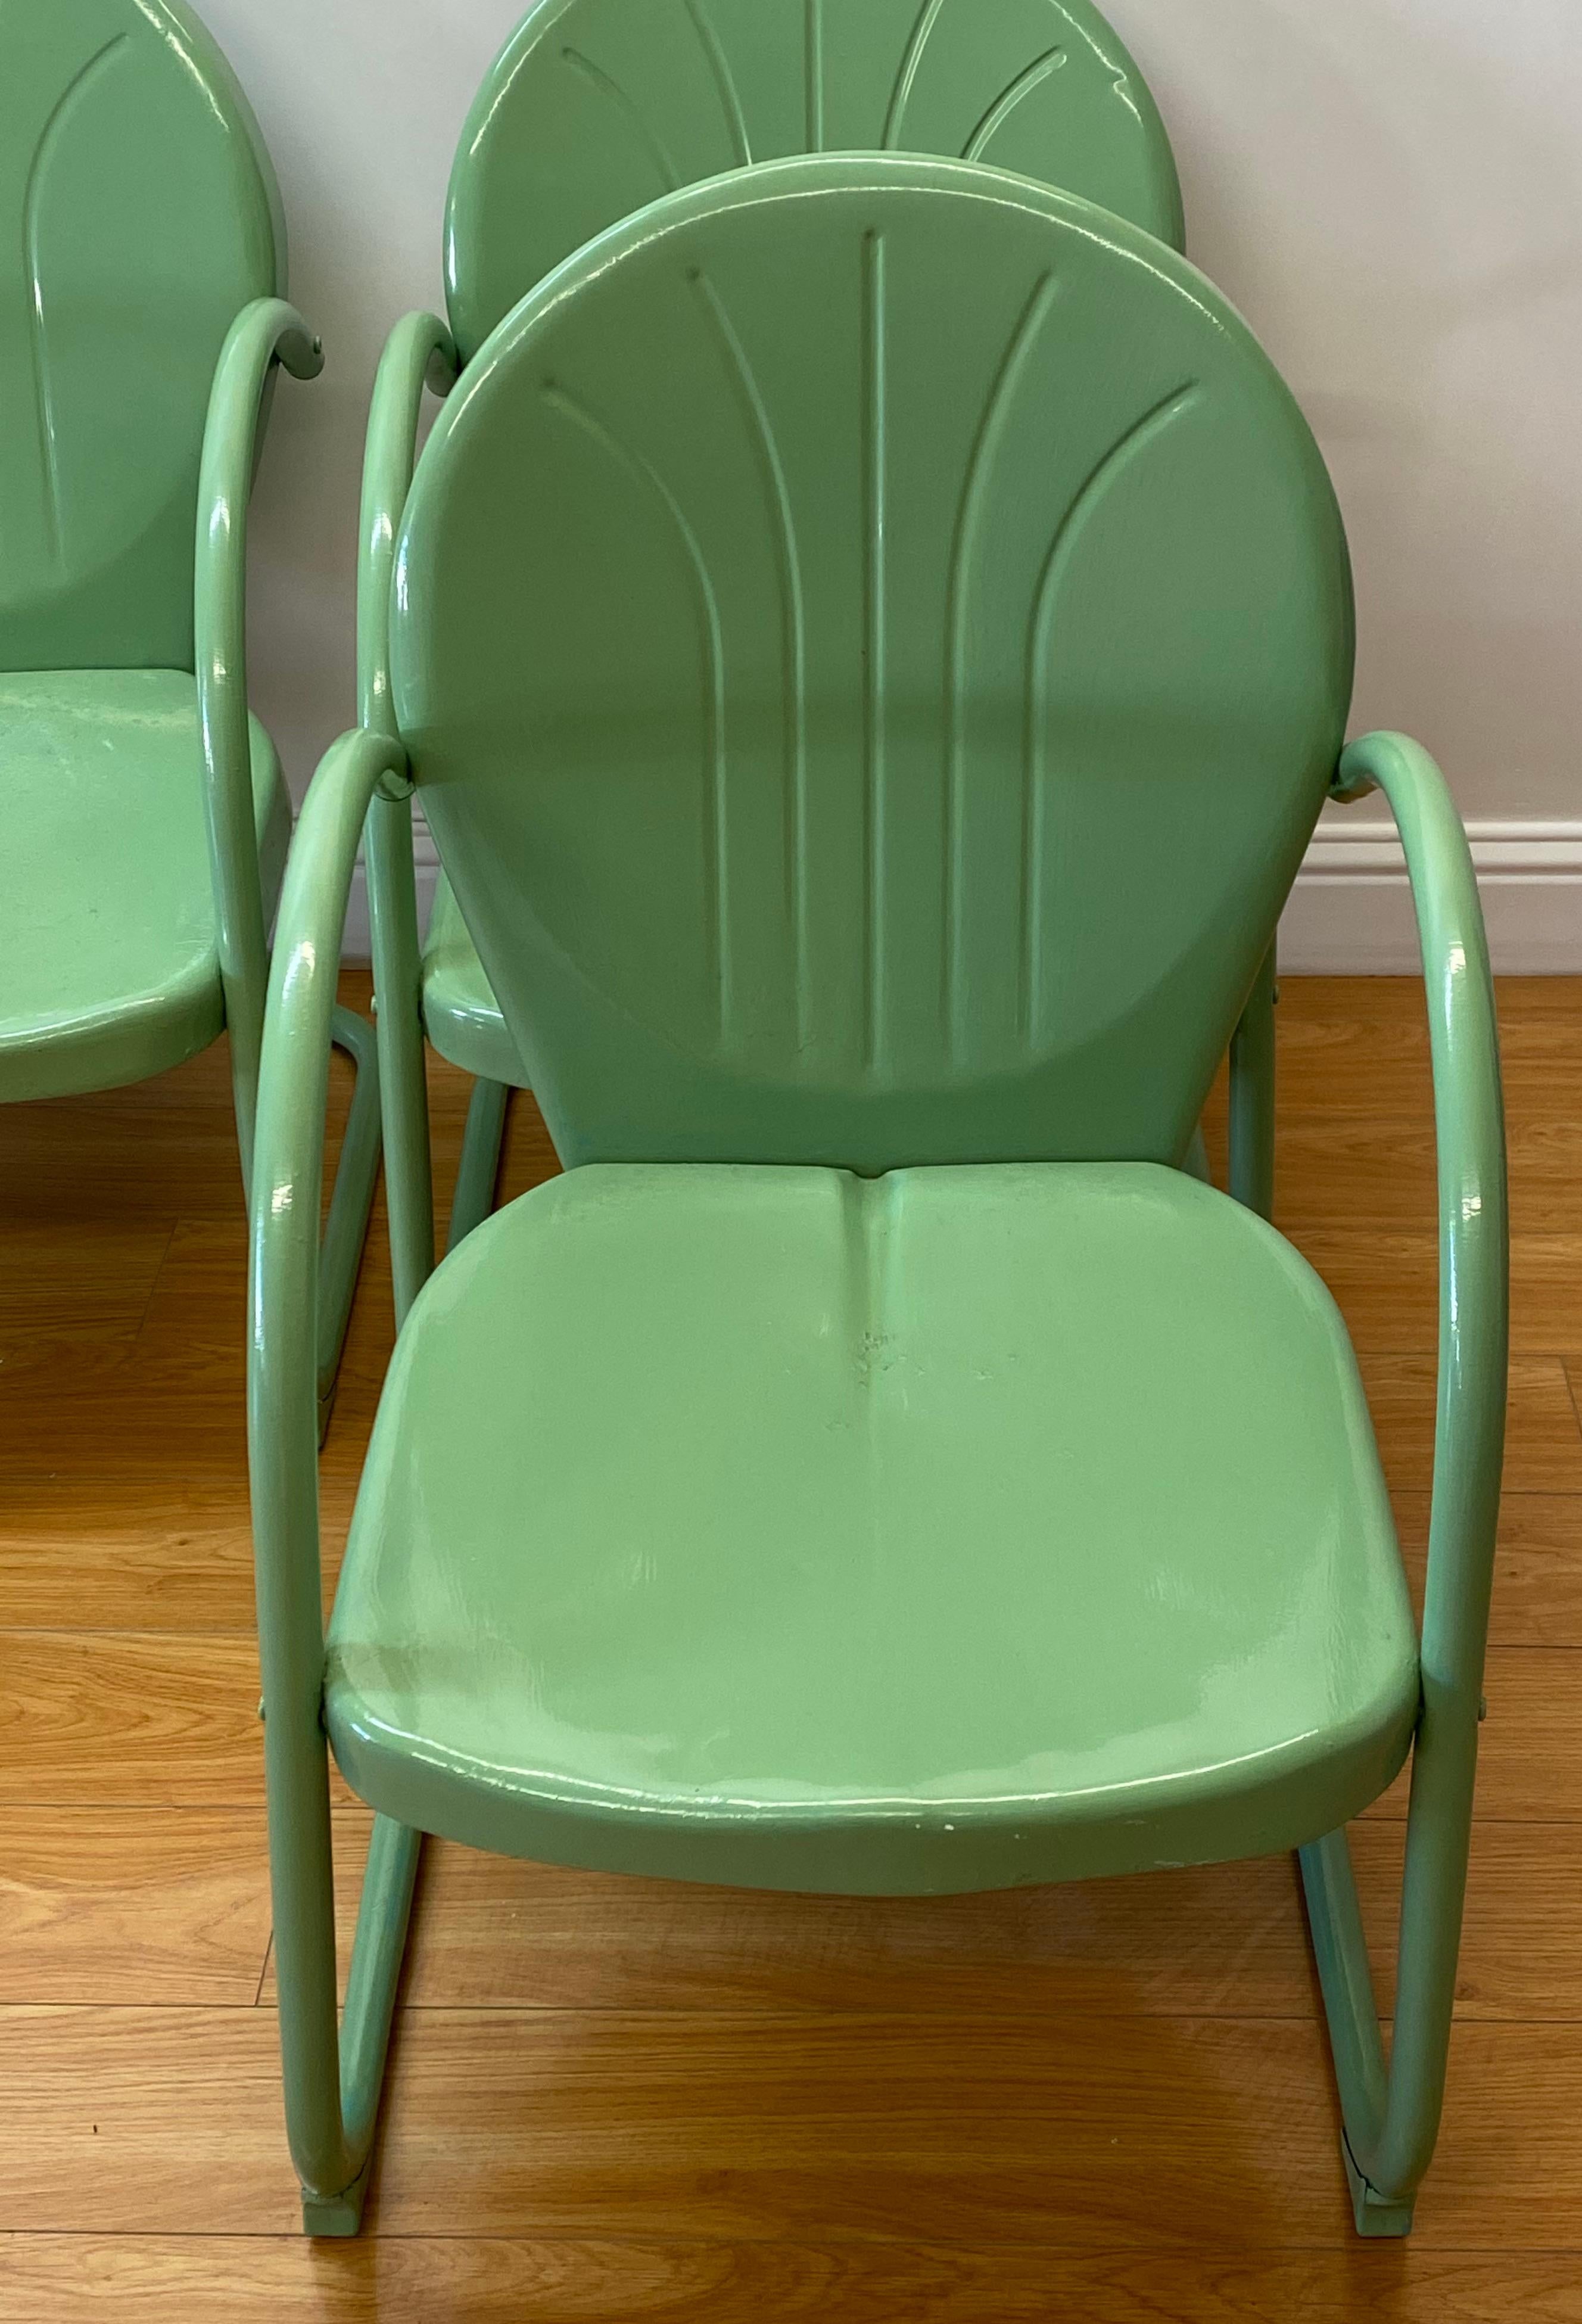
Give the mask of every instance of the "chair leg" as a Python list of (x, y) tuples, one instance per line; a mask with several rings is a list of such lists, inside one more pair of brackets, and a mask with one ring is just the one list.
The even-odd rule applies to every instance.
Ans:
[[(291, 1536), (317, 1527), (317, 1479), (303, 1370), (297, 1431), (269, 1429), (270, 1412), (253, 1445), (254, 1527), (259, 1554), (259, 1640), (264, 1694), (264, 1747), (278, 2018), (288, 2138), (302, 2190), (304, 2228), (312, 2235), (351, 2236), (360, 2225), (392, 2013), (421, 1843), (419, 1835), (382, 1817), (376, 1819), (366, 1869), (344, 2019), (337, 2029), (336, 1922), (327, 1741), (323, 1719), (323, 1628), (318, 1560), (280, 1554)], [(267, 1440), (273, 1458), (260, 1455)]]
[(321, 1254), (317, 1351), (318, 1442), (323, 1444), (332, 1411), (337, 1374), (363, 1248), (381, 1157), (381, 1109), (376, 1035), (373, 1027), (354, 1012), (337, 1007), (334, 1013), (333, 1039), (355, 1064), (356, 1081), (339, 1159)]
[(1366, 2236), (1404, 2236), (1411, 2229), (1415, 2195), (1432, 2157), (1442, 2112), (1467, 1867), (1476, 1748), (1476, 1707), (1469, 1713), (1430, 1677), (1414, 1752), (1391, 2050), (1386, 2065), (1347, 1835), (1338, 1831), (1298, 1851), (1344, 2123), (1344, 2158), (1358, 2231)]
[(335, 1919), (327, 1755), (320, 1728), (315, 1772), (312, 1748), (299, 1754), (295, 1777), (271, 1783), (271, 1861), (281, 2038), (289, 2143), (299, 2175), (304, 2232), (314, 2236), (352, 2236), (360, 2229), (370, 2172), (388, 2047), (421, 1847), (421, 1835), (382, 1815), (375, 1819), (363, 1884), (344, 2016), (336, 2033)]
[(359, 2232), (370, 2172), (390, 2037), (423, 1836), (386, 1817), (375, 1818), (362, 1895), (338, 2050), (339, 2099), (347, 2153), (363, 2160), (350, 2185), (331, 2196), (302, 2186), (304, 2232), (316, 2236), (350, 2236)]
[(1343, 2121), (1342, 2156), (1358, 2233), (1367, 2236), (1405, 2236), (1412, 2224), (1412, 2197), (1392, 2203), (1370, 2185), (1358, 2165), (1352, 2140), (1370, 2126), (1375, 2136), (1386, 2109), (1388, 2080), (1347, 1836), (1342, 1829), (1298, 1851), (1305, 1899), (1324, 2002)]
[(448, 1231), (447, 1251), (454, 1250), (492, 1210), (511, 1091), (507, 1084), (479, 1078), (472, 1092)]

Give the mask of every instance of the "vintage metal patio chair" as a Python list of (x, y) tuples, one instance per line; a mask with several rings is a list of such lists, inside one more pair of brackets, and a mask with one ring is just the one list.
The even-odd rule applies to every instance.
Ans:
[[(267, 969), (266, 937), (290, 832), (290, 805), (271, 742), (247, 709), (244, 624), (246, 505), (274, 366), (310, 378), (323, 360), (300, 316), (284, 301), (285, 246), (278, 192), (251, 110), (213, 42), (178, 0), (32, 0), (0, 14), (0, 113), (12, 217), (0, 331), (5, 424), (0, 438), (0, 761), (8, 839), (0, 865), (0, 1102), (117, 1087), (162, 1072), (228, 1031), (242, 1176), (249, 1182)], [(380, 1155), (377, 1063), (372, 1027), (341, 1010), (334, 1036), (357, 1062), (358, 1081), (327, 1240), (319, 1387), (327, 1415)]]
[[(250, 1417), (280, 2015), (290, 2142), (312, 2232), (357, 2227), (421, 1831), (549, 1862), (741, 1885), (871, 1894), (972, 1891), (1301, 1848), (1362, 2230), (1403, 2234), (1437, 2134), (1462, 1904), (1503, 1433), (1506, 1245), (1500, 1092), (1488, 964), (1467, 844), (1441, 778), (1416, 745), (1378, 735), (1342, 753), (1354, 650), (1347, 547), (1325, 468), (1298, 410), (1242, 322), (1193, 268), (1112, 215), (1022, 179), (944, 161), (844, 156), (771, 162), (669, 196), (581, 250), (475, 354), (422, 455), (395, 543), (388, 729), (342, 737), (312, 784), (286, 880), (265, 1035), (255, 1182)], [(1431, 1548), (1419, 1640), (1354, 1354), (1325, 1286), (1261, 1215), (1175, 1168), (1325, 800), (1379, 783), (1402, 826), (1421, 923), (1437, 1084), (1444, 1296)], [(317, 1204), (335, 967), (354, 854), (372, 801), (418, 797), (566, 1168), (478, 1228), (419, 1292), (427, 1116), (412, 1082), (384, 1081), (386, 1173), (405, 1197), (401, 1319), (327, 1634), (321, 1612), (314, 1431)], [(1343, 1828), (1415, 1756), (1393, 2053), (1384, 2069)], [(326, 1733), (348, 1783), (378, 1812), (338, 2045)]]
[[(392, 538), (410, 477), (425, 381), (440, 395), (515, 301), (589, 238), (666, 192), (752, 161), (827, 149), (900, 149), (984, 161), (1079, 192), (1181, 248), (1184, 233), (1180, 185), (1164, 125), (1136, 63), (1090, 0), (663, 0), (636, 9), (619, 0), (539, 0), (516, 29), (483, 82), (459, 141), (448, 198), (444, 248), (449, 326), (428, 314), (409, 315), (392, 331), (375, 385), (364, 475), (360, 603), (362, 723), (387, 731), (383, 642)], [(528, 1081), (443, 872), (420, 957), (407, 811), (376, 806), (369, 834), (369, 881), (380, 969), (382, 1060), (387, 1074), (422, 1075), (422, 1038), (476, 1079), (448, 1231), (452, 1248), (492, 1207), (510, 1089)], [(1261, 1070), (1239, 1077), (1235, 1139), (1273, 1154), (1272, 963), (1237, 1038)]]

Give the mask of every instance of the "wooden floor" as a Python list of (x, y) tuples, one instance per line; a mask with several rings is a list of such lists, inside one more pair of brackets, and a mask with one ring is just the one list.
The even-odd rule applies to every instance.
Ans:
[[(1502, 989), (1515, 1215), (1514, 1390), (1477, 1833), (1446, 2131), (1409, 2246), (1355, 2241), (1338, 2156), (1336, 2111), (1292, 1869), (1288, 1861), (941, 1904), (791, 1899), (625, 1883), (429, 1849), (365, 2238), (336, 2247), (301, 2241), (278, 2093), (243, 1425), (244, 1237), (222, 1050), (150, 1086), (0, 1118), (0, 2318), (27, 2324), (601, 2319), (1184, 2319), (1297, 2324), (1339, 2319), (1582, 2320), (1582, 982), (1550, 980)], [(1281, 1011), (1281, 1222), (1335, 1287), (1357, 1342), (1413, 1571), (1425, 1540), (1434, 1401), (1436, 1271), (1431, 1112), (1420, 991), (1407, 982), (1289, 982)], [(391, 1333), (382, 1218), (372, 1240), (324, 1470), (327, 1533), (339, 1545)], [(1357, 1828), (1358, 1855), (1384, 1989), (1405, 1802), (1398, 1790)], [(455, 1168), (466, 1086), (444, 1068), (433, 1074), (442, 1194)], [(512, 1119), (510, 1191), (554, 1167), (530, 1101)], [(339, 1793), (348, 1901), (368, 1818)]]

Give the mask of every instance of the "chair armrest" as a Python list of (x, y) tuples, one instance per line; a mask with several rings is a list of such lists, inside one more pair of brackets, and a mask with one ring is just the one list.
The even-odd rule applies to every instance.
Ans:
[[(367, 820), (365, 844), (381, 1075), (386, 1120), (385, 1179), (397, 1327), (434, 1264), (433, 1203), (422, 1021), (421, 968), (411, 815), (404, 802), (375, 802)], [(397, 733), (389, 669), (390, 608), (396, 535), (412, 477), (424, 384), (443, 396), (455, 381), (457, 353), (446, 327), (434, 315), (418, 311), (404, 318), (391, 334), (376, 376), (366, 441), (361, 510), (357, 602), (359, 717), (365, 731), (394, 738)]]
[(458, 355), (447, 327), (431, 313), (414, 312), (402, 318), (390, 335), (376, 374), (365, 446), (360, 519), (357, 603), (359, 723), (371, 732), (390, 734), (397, 732), (390, 696), (389, 613), (395, 539), (415, 466), (417, 432), (425, 385), (439, 398), (447, 394), (457, 375)]
[(292, 1686), (317, 1691), (322, 1679), (317, 1523), (317, 1341), (319, 1231), (329, 1055), (344, 921), (363, 819), (378, 788), (398, 792), (406, 780), (406, 757), (397, 742), (354, 730), (332, 745), (314, 779), (299, 820), (281, 897), (263, 1033), (250, 1220), (249, 1451), (260, 1621), (271, 1640), (289, 1640)]
[(323, 368), (322, 348), (296, 310), (281, 299), (260, 298), (239, 313), (222, 347), (210, 395), (200, 468), (194, 586), (195, 646), (199, 717), (207, 778), (205, 794), (221, 973), (233, 1051), (233, 1071), (244, 1177), (249, 1184), (257, 1074), (267, 971), (266, 934), (253, 807), (246, 666), (245, 595), (246, 510), (257, 458), (261, 411), (272, 369), (278, 361), (300, 379), (313, 377)]
[(1391, 806), (1403, 841), (1417, 916), (1429, 1007), (1435, 1108), (1439, 1222), (1439, 1355), (1430, 1553), (1422, 1638), (1423, 1720), (1453, 1727), (1465, 1749), (1476, 1750), (1504, 1450), (1508, 1358), (1508, 1235), (1505, 1142), (1494, 990), (1476, 877), (1466, 835), (1443, 776), (1425, 750), (1403, 735), (1370, 734), (1346, 751), (1332, 791), (1346, 800), (1379, 788)]

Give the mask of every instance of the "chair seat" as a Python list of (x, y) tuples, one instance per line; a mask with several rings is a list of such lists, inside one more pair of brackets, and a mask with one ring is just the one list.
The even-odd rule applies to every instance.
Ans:
[(843, 1893), (925, 1893), (1017, 1885), (1261, 1852), (1313, 1840), (1377, 1796), (1403, 1764), (1419, 1705), (1417, 1642), (1371, 1426), (1345, 1328), (1322, 1283), (1273, 1229), (1209, 1186), (1152, 1164), (918, 1168), (873, 1181), (811, 1167), (587, 1166), (534, 1190), (478, 1229), (427, 1286), (400, 1337), (379, 1411), (330, 1626), (325, 1708), (337, 1761), (362, 1797), (405, 1823), (504, 1852), (606, 1869)]
[(422, 997), (425, 1028), (429, 1040), (443, 1058), (478, 1077), (514, 1087), (530, 1087), (529, 1079), (490, 985), (447, 880), (442, 872), (438, 878), (423, 957)]
[[(142, 1080), (202, 1049), (224, 1024), (195, 678), (189, 672), (142, 669), (0, 673), (0, 761), (4, 766), (7, 843), (0, 860), (0, 1101), (61, 1095)], [(253, 803), (267, 909), (271, 909), (290, 834), (290, 805), (272, 744), (257, 721), (252, 723)]]

